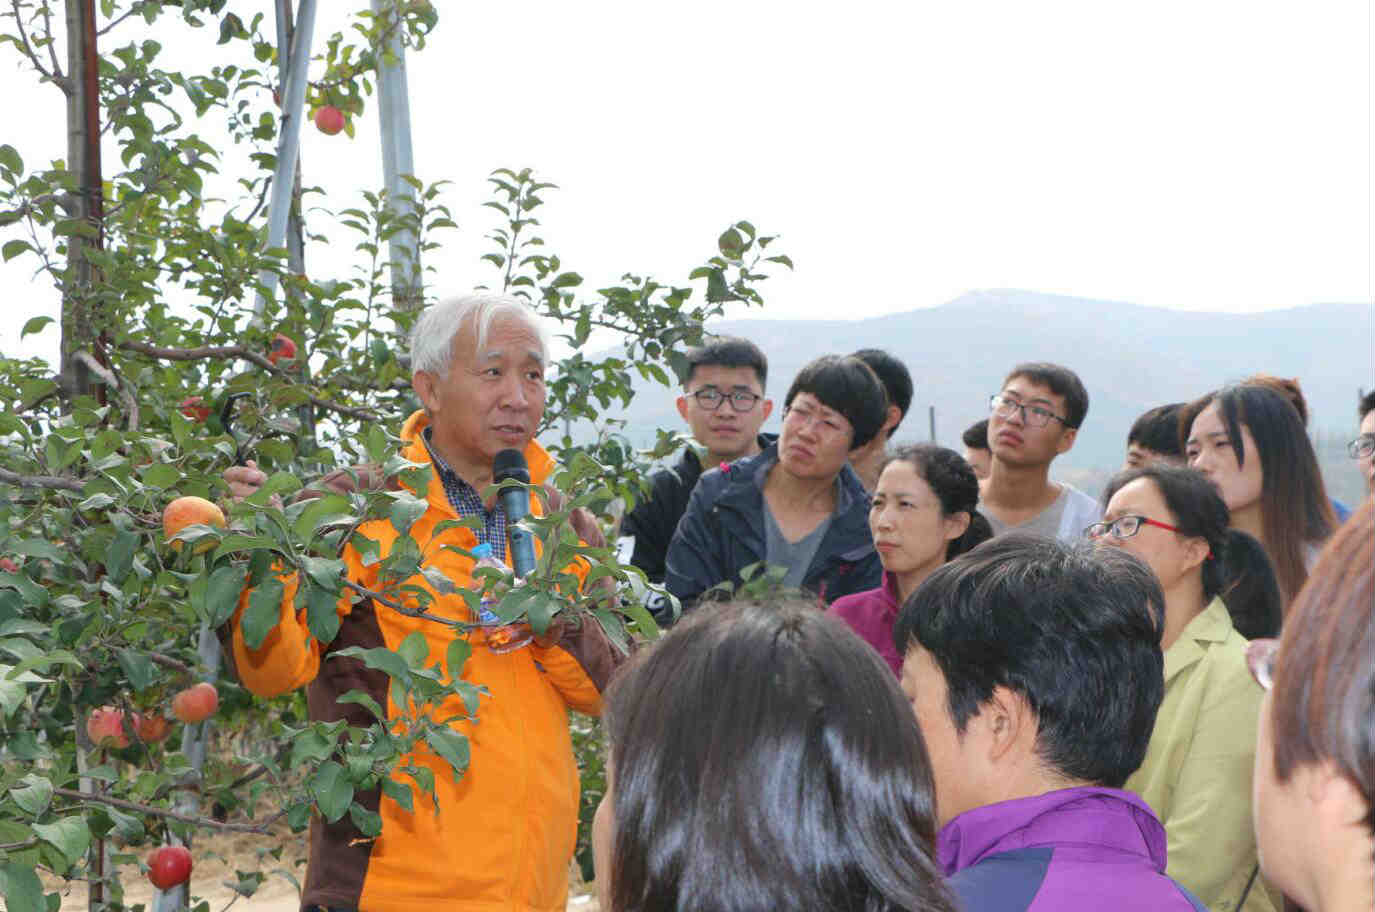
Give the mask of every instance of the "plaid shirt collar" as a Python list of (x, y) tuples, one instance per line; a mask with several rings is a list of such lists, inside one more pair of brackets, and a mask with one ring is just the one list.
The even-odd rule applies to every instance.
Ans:
[(448, 501), (460, 518), (478, 516), (483, 519), (483, 529), (474, 531), (478, 542), (490, 544), (496, 557), (502, 561), (506, 560), (507, 539), (506, 530), (506, 514), (498, 499), (492, 510), (488, 511), (476, 489), (460, 477), (446, 461), (435, 450), (431, 442), (432, 428), (427, 426), (420, 435), (443, 487)]

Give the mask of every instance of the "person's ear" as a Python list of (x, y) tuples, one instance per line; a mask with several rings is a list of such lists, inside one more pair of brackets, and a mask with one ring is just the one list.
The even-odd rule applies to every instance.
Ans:
[(766, 398), (761, 401), (762, 415), (761, 423), (767, 421), (772, 412), (774, 403), (772, 399)]
[(1033, 750), (1037, 728), (1035, 715), (1025, 697), (1004, 686), (997, 686), (989, 699), (983, 706), (980, 715), (984, 729), (985, 746), (989, 763), (994, 767), (1017, 761), (1025, 750), (1024, 742), (1030, 736), (1030, 745)]
[(431, 372), (422, 370), (413, 373), (412, 386), (420, 400), (427, 414), (433, 415), (435, 408), (438, 403), (438, 378)]
[(943, 536), (946, 541), (952, 541), (961, 537), (968, 529), (972, 521), (972, 516), (969, 512), (961, 510), (944, 517), (944, 529)]
[(686, 395), (679, 395), (676, 400), (677, 410), (680, 416), (685, 422), (688, 421), (688, 401)]
[(1057, 445), (1057, 454), (1062, 454), (1071, 449), (1077, 436), (1078, 428), (1066, 428), (1062, 433), (1059, 441)]
[(899, 424), (903, 417), (901, 410), (895, 405), (890, 404), (887, 408), (886, 418), (882, 427), (880, 433), (885, 439), (889, 436), (892, 430)]
[(1209, 558), (1210, 548), (1206, 539), (1201, 537), (1193, 537), (1188, 540), (1185, 552), (1186, 569), (1190, 570), (1202, 564)]

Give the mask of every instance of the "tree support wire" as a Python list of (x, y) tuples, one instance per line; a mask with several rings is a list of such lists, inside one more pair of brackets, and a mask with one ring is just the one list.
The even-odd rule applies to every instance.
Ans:
[[(267, 249), (282, 248), (285, 244), (288, 217), (291, 209), (292, 191), (298, 158), (301, 127), (304, 116), (304, 103), (317, 5), (315, 0), (301, 0), (298, 10), (282, 102), (283, 112), (269, 207)], [(261, 322), (269, 298), (275, 296), (278, 279), (274, 272), (264, 269), (258, 277), (265, 290), (259, 292), (255, 305), (255, 320)]]
[[(405, 217), (413, 211), (415, 203), (413, 188), (402, 176), (414, 176), (414, 169), (407, 74), (398, 5), (390, 0), (371, 0), (371, 7), (380, 25), (388, 17), (384, 27), (380, 29), (383, 44), (375, 49), (378, 56), (378, 99), (381, 145), (387, 206), (394, 218)], [(423, 304), (420, 261), (416, 233), (406, 229), (392, 233), (388, 241), (389, 246), (393, 301), (398, 310), (418, 310)]]

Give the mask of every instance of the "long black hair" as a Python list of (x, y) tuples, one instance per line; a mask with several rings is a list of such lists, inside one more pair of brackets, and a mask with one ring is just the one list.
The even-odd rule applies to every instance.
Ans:
[(1194, 421), (1209, 405), (1216, 402), (1240, 468), (1244, 463), (1244, 450), (1240, 427), (1245, 424), (1252, 437), (1262, 466), (1263, 484), (1260, 500), (1263, 542), (1286, 600), (1294, 598), (1307, 576), (1305, 547), (1322, 543), (1335, 528), (1336, 522), (1314, 451), (1297, 408), (1284, 394), (1269, 386), (1241, 384), (1210, 393), (1185, 407), (1180, 414), (1180, 435), (1187, 451), (1187, 440)]
[(885, 467), (895, 461), (905, 461), (911, 464), (939, 500), (943, 516), (947, 517), (959, 512), (967, 512), (970, 517), (969, 525), (961, 536), (949, 542), (946, 553), (947, 561), (967, 552), (993, 536), (991, 525), (985, 516), (978, 511), (979, 491), (978, 479), (969, 463), (958, 452), (933, 444), (924, 443), (899, 447), (885, 463)]
[(1108, 483), (1101, 498), (1104, 509), (1116, 493), (1131, 482), (1144, 478), (1152, 481), (1174, 518), (1174, 524), (1183, 536), (1204, 538), (1212, 554), (1201, 566), (1203, 594), (1205, 601), (1221, 596), (1238, 632), (1249, 639), (1274, 636), (1280, 628), (1283, 602), (1275, 572), (1261, 544), (1252, 535), (1229, 528), (1230, 512), (1215, 487), (1203, 474), (1188, 468), (1156, 463), (1118, 473)]
[(704, 606), (631, 661), (608, 689), (603, 716), (610, 745), (614, 830), (609, 877), (611, 912), (670, 912), (674, 910), (833, 909), (953, 912), (955, 904), (932, 857), (936, 823), (930, 764), (916, 720), (887, 665), (840, 621), (804, 603), (728, 605)]

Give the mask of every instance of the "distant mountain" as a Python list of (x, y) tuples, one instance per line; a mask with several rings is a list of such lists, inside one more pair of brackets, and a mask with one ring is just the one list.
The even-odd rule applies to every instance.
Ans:
[[(1067, 365), (1079, 374), (1091, 394), (1089, 414), (1072, 451), (1056, 461), (1055, 474), (1093, 489), (1121, 463), (1127, 430), (1141, 411), (1161, 403), (1186, 400), (1258, 371), (1299, 378), (1311, 407), (1311, 428), (1329, 450), (1354, 434), (1357, 390), (1375, 386), (1375, 321), (1370, 303), (1323, 304), (1251, 314), (1183, 312), (1123, 303), (1008, 290), (972, 291), (944, 305), (863, 320), (796, 321), (759, 319), (722, 322), (711, 329), (753, 339), (770, 359), (769, 393), (780, 401), (797, 370), (819, 355), (877, 346), (906, 361), (916, 383), (913, 405), (896, 441), (929, 439), (929, 406), (935, 406), (937, 441), (957, 448), (961, 430), (986, 414), (988, 400), (1012, 365), (1042, 359)], [(624, 415), (630, 439), (647, 445), (657, 427), (681, 428), (671, 391), (646, 383)], [(1341, 455), (1325, 470), (1334, 493), (1352, 500), (1360, 489), (1337, 475), (1355, 473)], [(765, 429), (777, 430), (779, 408)]]

